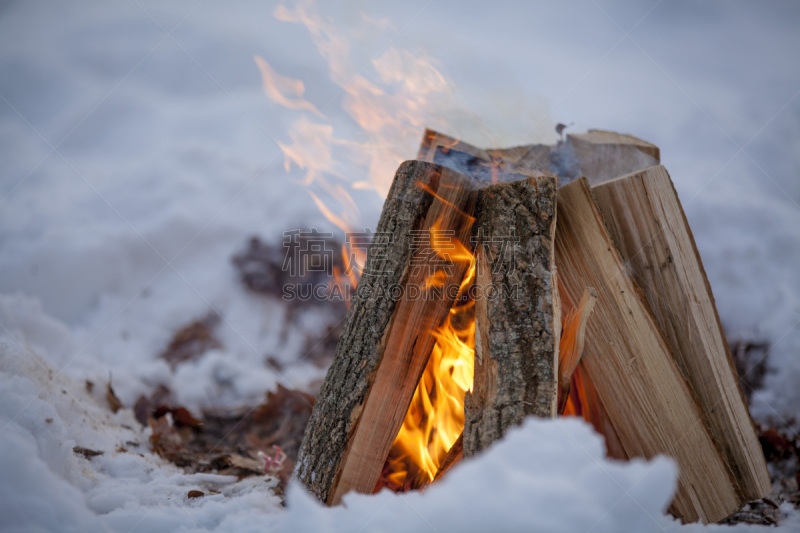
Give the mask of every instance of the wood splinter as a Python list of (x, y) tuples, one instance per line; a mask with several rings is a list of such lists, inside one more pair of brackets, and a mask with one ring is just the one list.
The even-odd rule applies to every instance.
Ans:
[(569, 398), (571, 379), (582, 357), (585, 339), (586, 326), (598, 297), (597, 292), (593, 287), (586, 287), (578, 307), (570, 310), (564, 319), (559, 354), (559, 379), (558, 413), (562, 414)]
[(462, 459), (463, 455), (463, 433), (462, 433), (450, 449), (441, 464), (434, 478), (434, 482), (438, 480), (456, 463)]

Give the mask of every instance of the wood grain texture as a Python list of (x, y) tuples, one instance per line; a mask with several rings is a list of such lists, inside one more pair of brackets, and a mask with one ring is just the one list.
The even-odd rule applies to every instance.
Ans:
[(523, 180), (528, 177), (540, 177), (545, 175), (540, 172), (517, 166), (502, 159), (492, 159), (488, 161), (453, 148), (437, 147), (433, 157), (432, 162), (471, 176), (486, 186), (491, 184), (504, 183)]
[(553, 279), (555, 272), (553, 243), (556, 225), (556, 178), (542, 177), (490, 186), (480, 191), (477, 209), (477, 285), (479, 297), (476, 301), (475, 375), (472, 392), (465, 397), (464, 456), (472, 456), (487, 448), (505, 434), (509, 427), (521, 424), (527, 416), (555, 417), (557, 396), (556, 382), (558, 345), (560, 336), (560, 309)]
[[(398, 432), (415, 389), (435, 341), (431, 333), (444, 319), (453, 303), (445, 294), (435, 298), (418, 298), (424, 291), (428, 268), (412, 268), (413, 236), (427, 235), (434, 222), (440, 229), (453, 231), (453, 237), (469, 246), (472, 221), (464, 212), (472, 212), (476, 196), (472, 178), (432, 164), (415, 161), (404, 163), (398, 171), (376, 231), (376, 239), (384, 239), (385, 243), (373, 243), (331, 367), (323, 384), (301, 447), (295, 474), (319, 499), (332, 505), (340, 502), (342, 496), (351, 490), (368, 493), (373, 490), (392, 443)], [(468, 264), (453, 263), (444, 282), (460, 284)]]
[(562, 414), (566, 405), (569, 395), (572, 377), (576, 370), (582, 356), (585, 343), (585, 332), (588, 321), (597, 299), (597, 292), (591, 287), (587, 287), (577, 307), (568, 311), (562, 323), (562, 331), (561, 340), (558, 352), (558, 414)]
[(364, 271), (370, 273), (359, 287), (347, 317), (334, 359), (323, 383), (306, 429), (299, 453), (294, 474), (320, 501), (326, 501), (340, 468), (348, 440), (354, 430), (383, 354), (382, 344), (397, 302), (385, 296), (395, 284), (404, 285), (408, 277), (408, 265), (412, 251), (410, 230), (421, 228), (425, 217), (433, 201), (433, 197), (418, 186), (419, 182), (433, 189), (438, 189), (441, 172), (439, 168), (425, 163), (409, 162), (402, 165), (397, 172), (377, 228), (376, 242), (393, 244), (383, 254), (368, 253)]
[(550, 154), (553, 147), (545, 145), (520, 146), (508, 149), (484, 150), (442, 133), (427, 128), (417, 155), (418, 159), (439, 164), (469, 175), (486, 184), (515, 181), (530, 177), (537, 177), (551, 174)]
[(488, 155), (493, 159), (503, 161), (514, 167), (516, 172), (520, 173), (524, 170), (536, 173), (540, 173), (551, 174), (554, 146), (539, 144), (531, 145), (518, 146), (510, 148), (487, 150)]
[(586, 286), (594, 287), (599, 295), (594, 312), (589, 318), (581, 366), (592, 380), (628, 457), (652, 457), (663, 453), (675, 458), (680, 470), (677, 492), (672, 507), (673, 512), (686, 521), (715, 522), (740, 509), (744, 501), (720, 452), (714, 444), (702, 412), (696, 402), (641, 292), (629, 275), (620, 255), (607, 233), (603, 218), (592, 196), (585, 178), (559, 188), (556, 239), (556, 262), (558, 266), (560, 294), (565, 307), (575, 308)]
[[(427, 129), (418, 153), (418, 159), (432, 162), (437, 149), (453, 149), (493, 164), (499, 164), (508, 172), (528, 176), (557, 175), (565, 182), (585, 175), (592, 185), (656, 165), (660, 162), (660, 149), (655, 145), (631, 135), (604, 130), (594, 129), (582, 134), (568, 134), (566, 142), (561, 141), (554, 145), (536, 144), (497, 149), (482, 149), (442, 133)], [(450, 166), (447, 161), (443, 161), (444, 166)], [(510, 181), (501, 179), (493, 182)]]
[(590, 130), (584, 134), (571, 134), (567, 136), (571, 151), (575, 158), (581, 174), (593, 185), (633, 172), (641, 170), (658, 164), (660, 160), (660, 151), (657, 146), (631, 135), (602, 130)]
[(637, 284), (641, 287), (658, 324), (664, 333), (679, 366), (690, 383), (707, 418), (714, 438), (721, 448), (738, 484), (746, 499), (754, 500), (768, 495), (771, 489), (770, 480), (762, 450), (751, 421), (728, 345), (723, 332), (710, 287), (688, 223), (670, 177), (663, 166), (657, 166), (594, 187), (593, 191), (608, 226), (609, 231)]

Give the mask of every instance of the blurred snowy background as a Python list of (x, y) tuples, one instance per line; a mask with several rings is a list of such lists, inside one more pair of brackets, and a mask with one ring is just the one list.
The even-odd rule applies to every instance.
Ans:
[[(105, 383), (112, 372), (117, 395), (126, 407), (159, 385), (168, 385), (179, 402), (191, 408), (254, 404), (278, 384), (307, 390), (325, 371), (305, 359), (305, 335), (329, 323), (323, 310), (290, 317), (278, 302), (252, 295), (241, 286), (229, 258), (253, 235), (278, 243), (284, 231), (302, 227), (339, 231), (319, 210), (318, 201), (341, 216), (343, 187), (358, 208), (343, 215), (351, 227), (374, 227), (396, 162), (413, 157), (426, 125), (479, 145), (498, 147), (556, 140), (555, 123), (571, 123), (568, 133), (599, 127), (632, 134), (659, 145), (690, 221), (729, 339), (769, 343), (769, 371), (750, 408), (758, 421), (787, 425), (800, 414), (800, 39), (800, 6), (793, 2), (450, 2), (440, 1), (252, 2), (116, 0), (88, 1), (3, 0), (0, 4), (0, 425), (0, 529), (93, 530), (316, 528), (441, 528), (441, 509), (458, 510), (477, 471), (486, 479), (522, 468), (496, 453), (472, 465), (474, 476), (429, 490), (430, 504), (419, 495), (354, 498), (351, 510), (322, 511), (297, 489), (289, 494), (289, 511), (281, 510), (266, 481), (246, 483), (187, 475), (143, 449), (142, 455), (109, 453), (119, 441), (143, 439), (130, 410), (108, 413), (100, 394), (84, 391), (84, 379)], [(611, 465), (584, 426), (557, 421), (563, 446), (550, 450), (570, 488), (596, 467), (615, 482), (588, 481), (604, 496), (586, 495), (573, 523), (547, 505), (512, 523), (545, 529), (615, 531), (630, 520), (635, 531), (678, 527), (662, 514), (675, 473), (667, 461)], [(159, 356), (177, 329), (211, 311), (220, 314), (219, 347), (174, 371)], [(531, 464), (526, 480), (499, 477), (497, 495), (461, 516), (461, 531), (485, 529), (481, 515), (521, 513), (512, 493), (534, 497), (544, 488)], [(555, 431), (537, 422), (516, 433), (517, 453)], [(194, 485), (216, 483), (227, 487), (214, 497), (189, 503), (184, 494)], [(110, 451), (89, 463), (71, 452), (76, 444)], [(588, 440), (591, 451), (568, 445)], [(265, 366), (267, 354), (280, 364)]]

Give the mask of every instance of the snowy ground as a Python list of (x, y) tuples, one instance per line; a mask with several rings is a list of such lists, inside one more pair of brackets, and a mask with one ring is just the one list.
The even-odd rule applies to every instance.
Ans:
[[(0, 3), (0, 363), (0, 528), (12, 531), (290, 530), (327, 531), (384, 530), (484, 531), (502, 522), (507, 530), (592, 531), (655, 531), (680, 527), (664, 514), (677, 473), (668, 459), (619, 465), (603, 458), (602, 442), (577, 421), (531, 422), (483, 458), (465, 465), (423, 494), (351, 496), (346, 509), (323, 510), (297, 487), (290, 487), (287, 510), (271, 492), (272, 478), (239, 482), (223, 476), (188, 475), (152, 454), (129, 408), (111, 415), (100, 387), (88, 393), (83, 381), (106, 382), (110, 372), (123, 405), (165, 383), (188, 408), (256, 403), (278, 384), (305, 389), (324, 372), (303, 359), (303, 333), (320, 328), (326, 317), (309, 312), (289, 322), (281, 305), (245, 292), (228, 260), (253, 233), (278, 242), (283, 231), (308, 226), (334, 231), (307, 191), (311, 190), (338, 214), (331, 187), (365, 181), (372, 167), (377, 180), (351, 193), (361, 212), (350, 224), (374, 227), (384, 188), (397, 159), (413, 157), (423, 126), (433, 125), (480, 145), (497, 146), (555, 140), (553, 124), (574, 122), (573, 131), (599, 127), (632, 133), (658, 144), (688, 214), (729, 338), (769, 341), (772, 371), (751, 407), (758, 420), (785, 420), (800, 415), (800, 95), (800, 9), (793, 3), (690, 2), (462, 3), (433, 1), (300, 4), (135, 1), (71, 2), (20, 0)], [(213, 309), (222, 315), (221, 346), (174, 373), (157, 356), (177, 329)], [(282, 92), (266, 97), (253, 55), (261, 56), (277, 76)], [(72, 453), (75, 445), (106, 451), (90, 461)], [(189, 502), (185, 493), (196, 487), (221, 493)], [(800, 517), (787, 509), (784, 530), (800, 529)], [(263, 365), (267, 353), (285, 365), (281, 374)], [(296, 151), (288, 173), (279, 143)], [(368, 103), (362, 124), (357, 104)], [(303, 80), (305, 94), (291, 80)]]

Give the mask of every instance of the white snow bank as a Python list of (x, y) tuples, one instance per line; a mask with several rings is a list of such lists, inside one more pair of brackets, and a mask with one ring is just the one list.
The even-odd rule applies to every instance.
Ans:
[[(112, 414), (104, 402), (104, 391), (98, 386), (89, 394), (84, 385), (56, 372), (33, 352), (18, 345), (0, 344), (0, 469), (4, 482), (0, 484), (0, 530), (16, 531), (167, 531), (182, 527), (213, 529), (229, 514), (275, 513), (280, 507), (279, 499), (271, 492), (277, 481), (267, 476), (237, 482), (235, 477), (204, 474), (187, 474), (151, 453), (147, 440), (150, 430), (142, 431), (129, 408)], [(74, 453), (74, 445), (104, 453), (89, 459)], [(188, 500), (187, 495), (191, 489), (210, 493), (201, 500)]]
[[(189, 408), (255, 403), (281, 379), (286, 386), (305, 387), (323, 375), (320, 369), (301, 363), (305, 333), (324, 328), (325, 316), (287, 316), (285, 309), (243, 291), (227, 261), (252, 233), (277, 239), (282, 231), (308, 225), (329, 229), (295, 173), (285, 174), (277, 142), (287, 143), (297, 117), (265, 97), (252, 55), (261, 54), (279, 74), (305, 82), (307, 99), (323, 111), (337, 136), (361, 141), (307, 29), (275, 19), (272, 2), (47, 2), (4, 2), (0, 8), (0, 158), (0, 341), (0, 435), (0, 529), (49, 531), (282, 530), (430, 530), (534, 529), (555, 531), (591, 525), (609, 510), (593, 529), (657, 530), (682, 527), (661, 513), (675, 473), (664, 460), (620, 466), (602, 459), (597, 438), (577, 422), (531, 423), (497, 448), (523, 461), (514, 461), (494, 451), (455, 470), (442, 484), (420, 494), (347, 497), (348, 509), (323, 509), (296, 487), (291, 487), (288, 510), (279, 509), (270, 478), (233, 483), (227, 478), (187, 475), (153, 455), (129, 411), (110, 414), (101, 390), (111, 370), (118, 395), (126, 405), (163, 383)], [(795, 4), (758, 5), (741, 2), (648, 5), (616, 2), (476, 4), (465, 10), (446, 2), (413, 1), (364, 4), (316, 3), (349, 42), (350, 61), (369, 75), (371, 60), (392, 47), (430, 55), (456, 89), (452, 99), (467, 106), (485, 126), (474, 130), (456, 120), (448, 132), (485, 146), (555, 140), (554, 122), (577, 122), (569, 132), (598, 126), (632, 133), (658, 144), (686, 209), (729, 337), (770, 341), (772, 369), (752, 411), (760, 418), (798, 415), (800, 368), (800, 218), (798, 69), (786, 68), (800, 42)], [(224, 317), (218, 333), (222, 347), (172, 372), (157, 356), (177, 329), (214, 308)], [(365, 225), (373, 227), (380, 209), (379, 197), (356, 197)], [(75, 444), (105, 452), (89, 461), (71, 452)], [(281, 377), (263, 365), (269, 355), (291, 370)], [(187, 490), (213, 488), (221, 493), (188, 502)], [(780, 529), (800, 531), (799, 515), (793, 510)], [(341, 175), (363, 180), (363, 167), (340, 168)], [(578, 478), (595, 484), (603, 495), (579, 487)], [(96, 382), (92, 395), (84, 389), (84, 378)], [(686, 526), (689, 531), (731, 528)], [(163, 32), (182, 22), (170, 39)]]
[[(319, 504), (297, 484), (290, 485), (287, 511), (280, 511), (278, 500), (270, 491), (275, 481), (266, 477), (239, 482), (228, 476), (187, 475), (151, 454), (129, 409), (111, 415), (98, 391), (91, 395), (83, 385), (55, 372), (34, 353), (8, 344), (0, 346), (0, 437), (0, 466), (16, 483), (3, 483), (0, 513), (7, 527), (70, 531), (195, 528), (228, 531), (275, 529), (288, 531), (406, 531), (430, 528), (437, 530), (486, 531), (501, 520), (505, 530), (543, 529), (549, 531), (645, 531), (660, 528), (676, 483), (676, 469), (669, 459), (617, 463), (605, 459), (602, 439), (579, 420), (542, 421), (533, 419), (477, 460), (468, 460), (424, 493), (395, 494), (385, 491), (375, 496), (347, 495), (341, 508), (328, 509)], [(207, 491), (213, 488), (221, 493), (190, 501), (185, 496), (192, 488)], [(89, 460), (75, 454), (72, 449), (76, 445), (104, 452)]]
[[(673, 462), (664, 457), (649, 461), (616, 462), (605, 458), (602, 439), (579, 419), (550, 421), (531, 419), (482, 456), (464, 462), (423, 493), (395, 494), (385, 490), (377, 495), (346, 495), (343, 506), (331, 509), (322, 506), (298, 484), (289, 484), (287, 510), (273, 492), (276, 480), (267, 476), (236, 481), (232, 476), (185, 473), (151, 453), (148, 443), (149, 430), (141, 430), (129, 408), (112, 415), (106, 404), (102, 385), (89, 392), (83, 383), (57, 372), (30, 347), (48, 344), (43, 342), (26, 345), (7, 337), (0, 345), (0, 468), (4, 482), (0, 484), (0, 529), (15, 531), (316, 531), (487, 531), (499, 528), (505, 531), (658, 531), (675, 528), (690, 531), (708, 530), (700, 525), (682, 526), (664, 513), (675, 488), (677, 472)], [(788, 507), (782, 530), (791, 531), (800, 524), (797, 514)], [(72, 451), (75, 445), (104, 452), (88, 460)], [(189, 490), (203, 490), (207, 496), (197, 499), (186, 498)], [(34, 314), (40, 324), (58, 321)], [(754, 529), (741, 525), (723, 531), (745, 531)]]
[(605, 458), (603, 441), (588, 425), (576, 419), (550, 421), (530, 419), (522, 427), (510, 431), (506, 439), (477, 459), (467, 460), (426, 491), (398, 494), (385, 490), (374, 496), (352, 494), (345, 496), (342, 507), (324, 508), (297, 484), (291, 487), (288, 496), (289, 512), (284, 521), (285, 530), (306, 531), (430, 531), (484, 532), (496, 530), (513, 531), (614, 532), (659, 530), (676, 485), (676, 469), (671, 460), (661, 457), (651, 461), (636, 460), (626, 463), (611, 461)]

